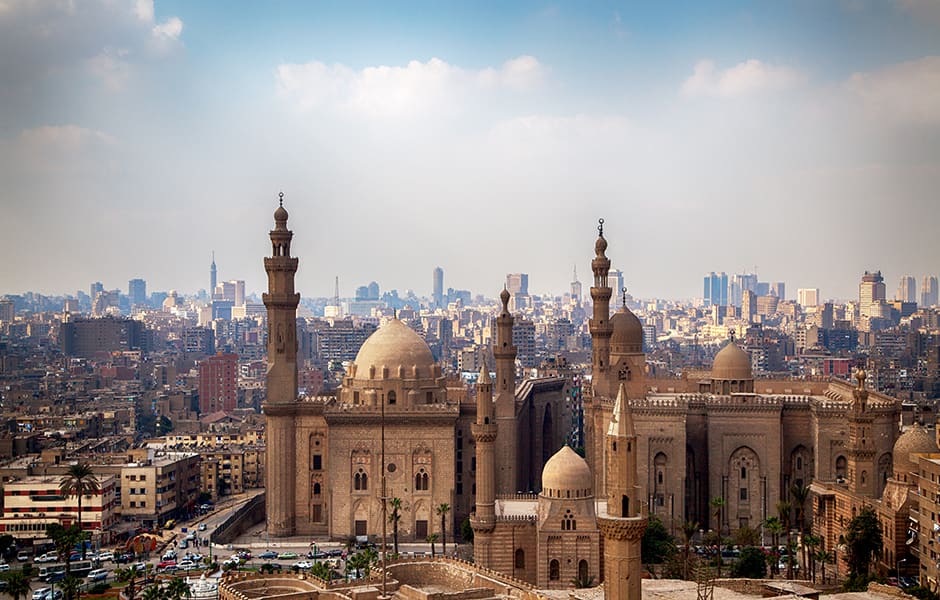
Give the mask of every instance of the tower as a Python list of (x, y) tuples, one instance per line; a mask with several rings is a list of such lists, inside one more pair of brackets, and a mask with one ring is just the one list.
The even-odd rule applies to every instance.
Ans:
[(624, 385), (621, 383), (606, 436), (606, 478), (607, 500), (606, 512), (598, 515), (598, 525), (604, 538), (604, 596), (606, 600), (641, 600), (641, 540), (649, 519), (640, 512), (637, 479), (637, 449), (635, 428)]
[(573, 274), (573, 278), (571, 284), (571, 290), (572, 302), (577, 305), (581, 304), (582, 289), (582, 285), (578, 278), (576, 265), (575, 265)]
[(497, 319), (496, 339), (493, 350), (495, 359), (496, 385), (495, 415), (496, 422), (503, 434), (497, 438), (496, 451), (501, 458), (497, 477), (497, 494), (514, 494), (517, 490), (516, 462), (515, 407), (515, 362), (517, 350), (512, 341), (514, 319), (508, 308), (510, 293), (505, 287), (500, 296), (502, 307)]
[(853, 402), (848, 424), (849, 428), (847, 471), (849, 489), (857, 494), (873, 498), (876, 487), (875, 456), (876, 450), (873, 438), (873, 431), (874, 417), (867, 404), (868, 392), (865, 386), (866, 372), (860, 369), (855, 372), (855, 377), (858, 383), (853, 392)]
[(294, 422), (297, 405), (297, 362), (296, 311), (300, 295), (294, 291), (294, 279), (299, 260), (290, 256), (290, 245), (293, 233), (287, 228), (288, 213), (283, 207), (283, 193), (280, 193), (280, 205), (274, 214), (275, 228), (270, 233), (272, 256), (263, 259), (269, 282), (268, 292), (262, 295), (268, 316), (268, 341), (267, 398), (263, 408), (266, 418), (266, 473), (268, 493), (266, 507), (269, 534), (280, 537), (293, 535), (295, 525), (295, 441)]
[(432, 299), (435, 308), (441, 308), (443, 305), (443, 283), (444, 273), (442, 267), (436, 267), (433, 272), (433, 280)]
[(602, 382), (606, 382), (609, 367), (610, 341), (612, 330), (609, 320), (610, 313), (609, 306), (612, 291), (608, 283), (608, 277), (610, 266), (610, 261), (605, 254), (608, 244), (603, 235), (603, 228), (604, 220), (600, 218), (598, 228), (598, 237), (595, 243), (595, 257), (592, 261), (592, 269), (594, 276), (594, 284), (590, 290), (593, 303), (593, 316), (590, 320), (589, 327), (592, 340), (592, 361), (593, 383), (595, 387), (595, 396), (599, 390), (603, 395), (609, 392)]
[(214, 250), (212, 253), (212, 259), (210, 267), (210, 281), (209, 296), (211, 300), (214, 295), (217, 283), (217, 271), (216, 264), (214, 258)]
[(496, 424), (493, 400), (493, 384), (484, 359), (477, 386), (477, 408), (476, 421), (470, 426), (476, 445), (476, 496), (475, 513), (470, 521), (474, 532), (474, 561), (483, 566), (490, 566), (492, 562), (492, 534), (496, 525), (495, 506), (495, 441), (497, 437), (498, 429)]

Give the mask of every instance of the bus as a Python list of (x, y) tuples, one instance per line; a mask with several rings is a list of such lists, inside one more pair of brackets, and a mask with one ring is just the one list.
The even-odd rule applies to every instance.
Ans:
[[(58, 581), (64, 578), (66, 570), (66, 563), (55, 563), (43, 565), (39, 569), (39, 579), (45, 582)], [(92, 561), (88, 560), (72, 561), (70, 565), (70, 572), (73, 577), (80, 578), (86, 577), (89, 572), (94, 568)]]

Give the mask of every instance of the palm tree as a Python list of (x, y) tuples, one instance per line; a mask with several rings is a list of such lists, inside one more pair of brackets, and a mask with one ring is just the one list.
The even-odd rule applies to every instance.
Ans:
[(710, 504), (713, 510), (713, 515), (716, 517), (717, 525), (715, 529), (718, 533), (720, 538), (722, 527), (722, 519), (723, 509), (727, 502), (720, 496), (711, 499)]
[(699, 527), (699, 523), (691, 521), (685, 521), (682, 526), (682, 532), (684, 537), (683, 568), (683, 578), (688, 581), (689, 575), (689, 570), (691, 559), (691, 543), (693, 538)]
[(392, 508), (391, 512), (388, 517), (389, 522), (392, 524), (393, 532), (393, 542), (394, 554), (397, 556), (399, 552), (399, 523), (401, 519), (401, 514), (400, 510), (402, 506), (402, 500), (397, 497), (393, 497), (388, 501)]
[(174, 577), (166, 587), (166, 592), (169, 598), (173, 600), (182, 600), (185, 598), (190, 598), (192, 595), (192, 591), (184, 578), (180, 577)]
[(793, 567), (793, 560), (791, 542), (791, 531), (790, 527), (792, 507), (791, 503), (785, 500), (781, 500), (777, 504), (778, 515), (784, 528), (786, 535), (787, 559), (787, 579), (792, 579)]
[(819, 549), (815, 554), (815, 560), (819, 561), (821, 569), (822, 579), (822, 583), (825, 584), (826, 582), (826, 564), (833, 561), (833, 555), (830, 551)]
[(159, 584), (155, 584), (146, 588), (141, 596), (142, 600), (166, 600), (166, 595), (163, 590)]
[(116, 569), (115, 573), (117, 581), (127, 582), (124, 595), (129, 600), (134, 600), (136, 595), (135, 581), (137, 573), (136, 569), (132, 567), (122, 568)]
[(430, 543), (432, 558), (436, 557), (435, 556), (435, 543), (438, 539), (438, 534), (434, 533), (428, 535), (426, 539), (427, 542)]
[(803, 536), (803, 549), (804, 565), (806, 565), (808, 561), (813, 583), (816, 583), (816, 550), (819, 546), (821, 542), (821, 538), (811, 534), (807, 534)]
[(316, 562), (310, 570), (310, 574), (326, 582), (332, 581), (332, 571), (326, 563), (322, 562)]
[[(794, 483), (790, 488), (790, 492), (796, 509), (797, 524), (801, 539), (803, 539), (805, 530), (805, 504), (809, 496), (809, 487), (802, 485), (798, 485)], [(804, 544), (802, 550), (802, 561), (805, 566), (808, 562), (806, 545)]]
[[(61, 478), (59, 486), (60, 492), (67, 497), (77, 496), (78, 520), (79, 529), (81, 529), (82, 521), (82, 497), (96, 493), (100, 491), (100, 484), (89, 463), (77, 463), (70, 466), (66, 474)], [(85, 544), (82, 542), (81, 553), (82, 560), (85, 560), (86, 552)]]
[(447, 503), (442, 503), (436, 508), (437, 513), (441, 518), (441, 528), (442, 554), (446, 557), (446, 515), (451, 510), (451, 506)]
[(80, 591), (80, 583), (79, 579), (69, 574), (60, 584), (61, 589), (66, 600), (70, 600), (77, 597)]
[(84, 546), (84, 539), (85, 535), (77, 525), (72, 525), (65, 527), (58, 523), (53, 523), (47, 526), (46, 531), (47, 536), (52, 540), (55, 545), (57, 554), (60, 560), (65, 563), (65, 578), (69, 577), (71, 573), (71, 554), (76, 545), (80, 543)]
[(4, 576), (7, 583), (7, 593), (11, 595), (13, 600), (20, 600), (21, 597), (25, 598), (29, 596), (31, 592), (30, 583), (30, 579), (23, 574), (22, 571), (11, 571)]
[(770, 531), (772, 538), (772, 543), (773, 549), (772, 553), (773, 559), (771, 567), (771, 572), (773, 576), (779, 573), (779, 548), (780, 534), (784, 531), (782, 522), (779, 517), (771, 516), (766, 518), (764, 523), (766, 528)]

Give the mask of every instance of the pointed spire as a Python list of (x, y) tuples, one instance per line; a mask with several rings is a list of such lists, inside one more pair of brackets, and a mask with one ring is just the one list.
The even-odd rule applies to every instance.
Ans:
[(478, 380), (479, 383), (492, 383), (492, 379), (489, 371), (487, 367), (485, 357), (482, 360), (481, 368)]
[(579, 281), (578, 280), (576, 263), (573, 268), (573, 277), (572, 281), (575, 282)]
[(631, 411), (625, 388), (625, 384), (621, 382), (612, 413), (610, 425), (608, 431), (608, 435), (619, 437), (635, 437), (635, 429)]
[(500, 294), (500, 298), (502, 305), (502, 314), (509, 314), (508, 305), (510, 298), (510, 294), (504, 284), (504, 289)]

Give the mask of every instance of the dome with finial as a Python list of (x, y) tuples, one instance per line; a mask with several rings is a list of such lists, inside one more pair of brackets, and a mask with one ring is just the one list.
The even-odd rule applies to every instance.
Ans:
[(276, 210), (274, 214), (274, 218), (277, 223), (286, 223), (288, 219), (288, 214), (287, 210), (283, 206), (283, 199), (284, 195), (282, 191), (279, 195), (279, 206)]
[(604, 255), (608, 246), (608, 243), (604, 237), (603, 232), (604, 219), (602, 218), (598, 220), (598, 237), (595, 243), (595, 251), (597, 256), (600, 257)]
[(611, 353), (618, 354), (642, 352), (643, 344), (643, 331), (641, 322), (638, 318), (630, 309), (623, 305), (610, 319), (610, 324), (613, 330), (610, 340)]
[(593, 477), (587, 462), (570, 447), (565, 445), (545, 463), (542, 474), (542, 495), (557, 498), (584, 498), (593, 495)]
[(712, 379), (727, 380), (748, 380), (753, 379), (750, 355), (742, 349), (732, 340), (715, 356), (711, 373)]
[(915, 454), (932, 454), (940, 452), (934, 436), (924, 427), (917, 422), (897, 439), (893, 449), (894, 472), (915, 472), (919, 470)]
[(377, 371), (387, 367), (389, 375), (394, 377), (399, 371), (399, 367), (411, 377), (426, 378), (433, 377), (435, 361), (427, 344), (416, 332), (397, 318), (393, 318), (372, 333), (362, 345), (354, 361), (358, 377), (368, 377), (368, 370), (373, 366)]

